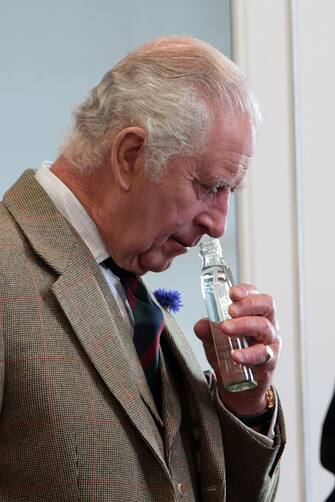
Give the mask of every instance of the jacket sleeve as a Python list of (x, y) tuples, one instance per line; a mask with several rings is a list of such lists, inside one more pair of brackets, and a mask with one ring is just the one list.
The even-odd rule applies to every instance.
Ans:
[(277, 415), (274, 427), (274, 436), (273, 441), (268, 438), (264, 437), (247, 427), (217, 400), (217, 406), (221, 427), (224, 447), (227, 485), (227, 501), (236, 502), (243, 500), (251, 500), (259, 502), (271, 502), (275, 499), (279, 478), (279, 462), (286, 440), (284, 418), (278, 395), (276, 395), (277, 401)]
[[(220, 449), (215, 444), (217, 465), (216, 475), (223, 471), (223, 479), (225, 499), (230, 502), (250, 501), (255, 502), (272, 502), (275, 498), (279, 477), (279, 461), (285, 445), (285, 431), (284, 420), (279, 398), (277, 394), (277, 414), (273, 428), (274, 434), (270, 437), (262, 436), (246, 426), (226, 408), (219, 402), (214, 373), (209, 371), (213, 378), (208, 378), (208, 372), (203, 373), (184, 337), (183, 333), (174, 319), (170, 314), (166, 314), (167, 327), (171, 336), (173, 332), (173, 339), (178, 340), (178, 353), (183, 353), (183, 360), (182, 367), (188, 367), (183, 376), (189, 383), (187, 394), (190, 398), (190, 410), (193, 409), (194, 423), (198, 428), (203, 439), (202, 443), (207, 445), (209, 452), (211, 448), (210, 442), (221, 442)], [(202, 390), (206, 388), (206, 397)], [(199, 421), (199, 416), (205, 419)], [(215, 429), (215, 435), (210, 431)], [(198, 424), (202, 425), (202, 430)]]

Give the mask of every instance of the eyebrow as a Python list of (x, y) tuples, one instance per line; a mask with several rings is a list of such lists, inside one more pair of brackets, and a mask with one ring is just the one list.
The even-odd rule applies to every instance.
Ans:
[[(230, 188), (231, 189), (237, 190), (241, 189), (245, 186), (243, 183), (245, 179), (245, 176), (248, 171), (248, 165), (242, 165), (244, 164), (240, 165), (239, 174), (238, 178), (239, 178), (238, 184), (233, 182), (235, 181), (231, 181), (231, 182), (221, 179), (215, 177), (215, 173), (211, 179), (209, 174), (207, 180), (208, 185), (212, 185), (212, 186), (216, 184), (219, 186), (225, 186)], [(226, 166), (225, 167), (225, 171), (226, 169), (228, 173), (232, 173), (235, 171), (232, 169), (230, 169), (229, 163), (228, 161)], [(210, 168), (212, 163), (207, 163), (205, 167)]]
[(231, 189), (229, 190), (239, 190), (243, 188), (244, 186), (243, 182), (244, 178), (243, 178), (237, 183), (229, 182), (222, 180), (218, 180), (211, 183), (211, 186), (222, 187), (227, 187)]

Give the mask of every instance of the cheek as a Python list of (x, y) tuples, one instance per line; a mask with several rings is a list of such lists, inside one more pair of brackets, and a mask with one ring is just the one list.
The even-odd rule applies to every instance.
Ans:
[(178, 216), (179, 217), (179, 221), (190, 222), (199, 214), (206, 210), (206, 202), (202, 201), (195, 197), (193, 197), (186, 200), (183, 200), (180, 209)]

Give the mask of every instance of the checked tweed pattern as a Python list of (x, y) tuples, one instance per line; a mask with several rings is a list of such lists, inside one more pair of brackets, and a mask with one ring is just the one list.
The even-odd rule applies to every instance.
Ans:
[(119, 277), (134, 317), (134, 336), (133, 341), (149, 386), (157, 405), (160, 403), (160, 394), (159, 361), (160, 354), (159, 350), (160, 346), (160, 336), (165, 327), (165, 323), (162, 311), (151, 298), (146, 288), (140, 278), (136, 275), (117, 266), (111, 257), (104, 262), (115, 275)]
[[(5, 502), (127, 502), (132, 501), (163, 502), (180, 500), (176, 484), (184, 481), (185, 491), (182, 501), (234, 502), (238, 501), (273, 502), (279, 474), (278, 463), (285, 440), (284, 418), (279, 404), (274, 447), (267, 447), (256, 438), (213, 398), (200, 366), (175, 319), (168, 312), (164, 313), (166, 328), (161, 339), (162, 411), (164, 430), (159, 429), (146, 398), (150, 387), (144, 392), (136, 350), (129, 332), (129, 323), (124, 322), (104, 275), (86, 245), (55, 207), (35, 178), (35, 171), (28, 170), (5, 195), (0, 207), (0, 500)], [(194, 485), (190, 479), (190, 465), (194, 466)], [(198, 438), (195, 444), (189, 436)]]

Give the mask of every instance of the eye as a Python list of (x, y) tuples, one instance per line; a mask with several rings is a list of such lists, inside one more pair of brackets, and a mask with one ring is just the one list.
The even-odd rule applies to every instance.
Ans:
[(217, 182), (212, 185), (199, 184), (203, 193), (207, 196), (214, 196), (227, 189), (229, 189), (229, 186), (221, 182)]

